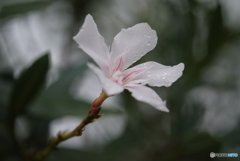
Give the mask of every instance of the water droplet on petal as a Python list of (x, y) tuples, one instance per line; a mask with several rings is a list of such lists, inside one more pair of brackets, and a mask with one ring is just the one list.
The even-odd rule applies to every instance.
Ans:
[(173, 82), (175, 82), (173, 80), (169, 78), (168, 80), (172, 83)]
[(151, 46), (151, 41), (147, 41), (146, 45), (149, 46)]

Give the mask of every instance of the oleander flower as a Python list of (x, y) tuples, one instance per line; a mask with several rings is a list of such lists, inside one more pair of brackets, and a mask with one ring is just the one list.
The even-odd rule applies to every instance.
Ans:
[(81, 49), (93, 59), (100, 68), (90, 63), (87, 64), (90, 69), (92, 69), (99, 79), (102, 85), (103, 90), (109, 97), (121, 93), (125, 89), (131, 92), (133, 97), (137, 100), (149, 104), (159, 110), (168, 112), (165, 101), (162, 100), (154, 90), (144, 85), (156, 86), (159, 87), (164, 86), (168, 87), (180, 77), (184, 68), (184, 64), (182, 63), (172, 67), (162, 65), (156, 62), (151, 61), (129, 68), (130, 66), (155, 47), (157, 43), (157, 36), (155, 31), (146, 23), (139, 23), (127, 29), (122, 29), (121, 32), (116, 35), (112, 44), (111, 48), (106, 45), (103, 38), (99, 32), (96, 24), (91, 15), (87, 15), (83, 25), (78, 34), (73, 38), (78, 44)]

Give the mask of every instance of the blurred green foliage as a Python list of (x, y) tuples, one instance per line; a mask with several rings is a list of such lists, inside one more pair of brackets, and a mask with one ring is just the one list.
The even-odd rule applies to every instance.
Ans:
[[(239, 39), (239, 31), (235, 31), (225, 27), (223, 20), (222, 4), (216, 1), (216, 7), (210, 8), (195, 0), (179, 1), (189, 4), (187, 11), (181, 11), (181, 5), (177, 5), (172, 1), (162, 1), (154, 2), (155, 6), (139, 13), (135, 21), (139, 22), (146, 21), (157, 30), (158, 35), (161, 39), (160, 45), (156, 46), (155, 52), (160, 54), (152, 54), (143, 58), (139, 63), (149, 60), (160, 60), (159, 62), (165, 64), (176, 64), (182, 61), (185, 65), (185, 70), (183, 76), (169, 88), (156, 88), (157, 92), (163, 95), (171, 112), (170, 113), (154, 112), (156, 114), (150, 116), (141, 110), (141, 106), (132, 98), (128, 92), (122, 93), (126, 114), (117, 110), (103, 109), (103, 113), (107, 115), (113, 115), (117, 114), (126, 115), (127, 119), (127, 123), (126, 128), (122, 136), (103, 147), (97, 150), (85, 151), (62, 148), (53, 152), (47, 160), (52, 161), (80, 160), (95, 161), (121, 161), (125, 160), (142, 161), (202, 161), (213, 160), (209, 156), (211, 152), (239, 152), (231, 149), (240, 149), (239, 130), (239, 120), (237, 126), (229, 133), (222, 137), (213, 135), (208, 132), (201, 129), (200, 125), (206, 110), (203, 104), (196, 102), (189, 102), (187, 98), (189, 94), (193, 89), (207, 84), (202, 78), (203, 73), (220, 57), (219, 51), (226, 44), (235, 44)], [(61, 70), (58, 80), (46, 88), (46, 77), (51, 67), (49, 57), (51, 53), (47, 53), (39, 58), (21, 73), (17, 80), (13, 75), (14, 72), (8, 68), (0, 69), (0, 160), (6, 161), (17, 160), (24, 160), (46, 146), (48, 142), (49, 124), (54, 119), (69, 115), (80, 117), (84, 116), (88, 111), (90, 104), (84, 101), (78, 100), (72, 97), (68, 91), (75, 78), (82, 76), (86, 69), (85, 65), (71, 65)], [(20, 15), (24, 15), (35, 11), (40, 11), (58, 1), (33, 1), (20, 1), (7, 4), (0, 2), (0, 23), (1, 27), (11, 19)], [(110, 5), (110, 1), (65, 0), (61, 1), (71, 6), (73, 10), (74, 23), (79, 29), (79, 24), (87, 13), (91, 13), (94, 9), (91, 5), (95, 4), (95, 8), (101, 5)], [(29, 126), (29, 135), (22, 140), (18, 140), (16, 128), (16, 118), (21, 117), (27, 118)], [(154, 14), (163, 14), (158, 8), (163, 8), (163, 5), (169, 16), (167, 29), (158, 28), (158, 19), (154, 19)], [(196, 50), (200, 51), (197, 56), (193, 51), (196, 35), (201, 35), (204, 31), (208, 31), (203, 43), (197, 45)], [(204, 18), (205, 30), (199, 25), (198, 14), (195, 10), (201, 10), (205, 16)], [(232, 160), (227, 158), (215, 158), (215, 160)], [(113, 14), (118, 15), (113, 10)], [(73, 33), (72, 29), (69, 33)]]
[(14, 3), (10, 5), (4, 6), (5, 7), (1, 8), (0, 17), (2, 19), (7, 18), (13, 16), (17, 14), (22, 14), (32, 11), (36, 10), (41, 9), (49, 5), (51, 1), (47, 1), (43, 0), (45, 1), (31, 1), (16, 3)]
[(10, 102), (9, 109), (9, 115), (13, 115), (15, 118), (15, 116), (20, 114), (25, 111), (27, 106), (30, 102), (36, 95), (39, 91), (46, 79), (46, 76), (49, 69), (49, 54), (46, 54), (40, 58), (30, 66), (27, 70), (23, 71), (19, 77), (15, 82), (15, 84), (13, 88), (12, 94), (9, 101)]

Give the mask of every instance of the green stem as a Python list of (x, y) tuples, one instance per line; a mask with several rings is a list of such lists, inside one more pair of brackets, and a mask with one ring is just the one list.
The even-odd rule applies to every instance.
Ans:
[(50, 141), (48, 145), (45, 149), (40, 152), (36, 153), (35, 157), (34, 155), (34, 160), (41, 161), (45, 159), (54, 149), (56, 149), (58, 144), (61, 143), (61, 142), (76, 136), (81, 136), (84, 128), (86, 125), (93, 122), (102, 116), (102, 115), (99, 114), (101, 107), (100, 107), (104, 100), (108, 98), (110, 96), (107, 96), (103, 91), (98, 98), (93, 102), (89, 112), (88, 114), (76, 128), (72, 131), (68, 133), (63, 133), (59, 132), (57, 136), (53, 137)]

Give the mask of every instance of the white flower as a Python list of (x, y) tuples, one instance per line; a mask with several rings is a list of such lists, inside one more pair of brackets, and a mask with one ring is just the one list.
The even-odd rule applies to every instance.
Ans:
[(164, 101), (159, 97), (155, 91), (148, 87), (143, 85), (158, 86), (156, 87), (164, 86), (168, 87), (180, 77), (184, 68), (184, 64), (182, 63), (172, 67), (162, 65), (152, 61), (141, 64), (134, 67), (128, 68), (130, 66), (155, 47), (157, 42), (157, 36), (155, 31), (146, 23), (137, 24), (132, 27), (127, 29), (122, 29), (115, 37), (111, 49), (106, 45), (103, 38), (98, 31), (97, 26), (91, 15), (87, 15), (83, 25), (78, 34), (73, 39), (78, 43), (80, 48), (90, 56), (98, 65), (101, 69), (90, 63), (87, 64), (89, 68), (93, 70), (98, 77), (102, 85), (102, 87), (105, 93), (110, 96), (121, 93), (125, 89), (129, 90), (134, 98), (140, 101), (147, 103), (160, 110), (168, 112)]

